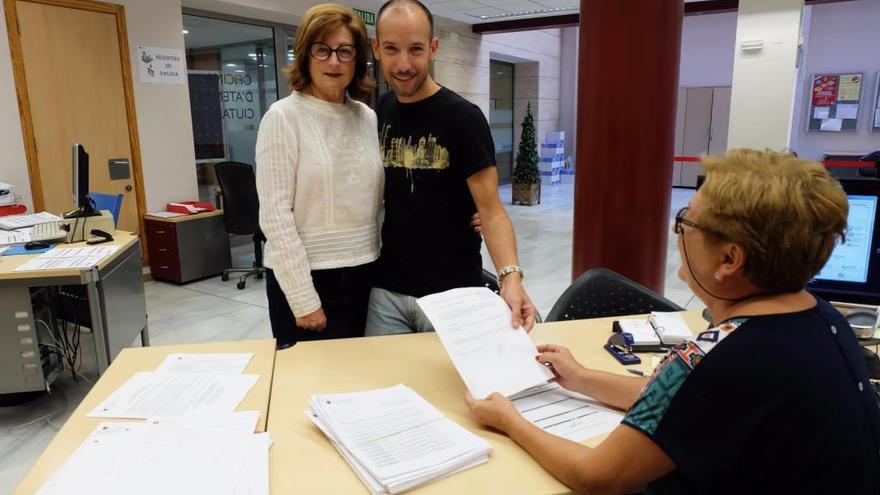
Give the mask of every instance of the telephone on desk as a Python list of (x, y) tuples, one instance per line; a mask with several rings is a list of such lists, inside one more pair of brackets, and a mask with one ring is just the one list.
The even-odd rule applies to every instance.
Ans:
[(180, 202), (166, 203), (166, 211), (185, 214), (191, 214), (215, 211), (215, 207), (211, 203), (198, 201), (184, 201)]

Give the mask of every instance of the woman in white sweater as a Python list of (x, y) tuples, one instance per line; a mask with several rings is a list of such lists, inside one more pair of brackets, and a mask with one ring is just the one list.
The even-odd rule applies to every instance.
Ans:
[(362, 21), (346, 6), (322, 3), (306, 11), (294, 42), (295, 62), (286, 69), (291, 95), (273, 104), (261, 120), (256, 147), (256, 174), (260, 205), (260, 225), (267, 238), (265, 261), (267, 269), (267, 290), (272, 331), (281, 349), (299, 341), (363, 336), (367, 304), (371, 286), (370, 267), (379, 254), (378, 216), (384, 183), (384, 174), (379, 155), (376, 114), (367, 106), (354, 99), (366, 96), (373, 85), (367, 73), (367, 31)]

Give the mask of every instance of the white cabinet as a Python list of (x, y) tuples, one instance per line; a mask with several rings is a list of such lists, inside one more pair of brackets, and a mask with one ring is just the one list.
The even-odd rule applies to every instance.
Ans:
[[(723, 154), (726, 150), (730, 104), (730, 87), (679, 88), (676, 124), (675, 157), (697, 157), (708, 154), (712, 155)], [(697, 187), (697, 176), (705, 174), (702, 163), (693, 161), (674, 161), (673, 186), (680, 187)]]

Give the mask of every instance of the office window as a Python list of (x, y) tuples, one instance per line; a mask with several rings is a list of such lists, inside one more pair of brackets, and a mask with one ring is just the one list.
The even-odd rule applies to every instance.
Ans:
[(190, 10), (186, 9), (183, 15), (183, 24), (187, 63), (196, 162), (200, 200), (213, 201), (217, 187), (214, 164), (224, 161), (235, 161), (254, 165), (256, 138), (260, 120), (271, 104), (289, 93), (281, 69), (291, 61), (287, 43), (292, 43), (295, 27)]

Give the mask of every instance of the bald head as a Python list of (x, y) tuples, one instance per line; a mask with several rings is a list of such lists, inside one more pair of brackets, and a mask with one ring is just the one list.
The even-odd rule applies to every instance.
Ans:
[(419, 21), (426, 21), (428, 26), (429, 33), (429, 37), (433, 39), (433, 28), (434, 26), (432, 14), (426, 6), (418, 0), (387, 0), (381, 7), (378, 12), (376, 20), (376, 32), (377, 38), (380, 37), (380, 31), (383, 15), (390, 10), (406, 10), (411, 16)]

